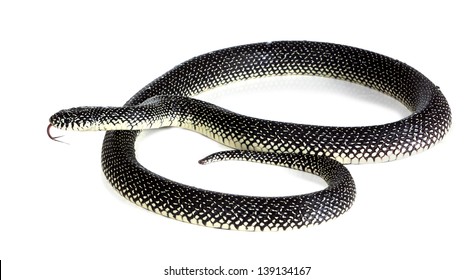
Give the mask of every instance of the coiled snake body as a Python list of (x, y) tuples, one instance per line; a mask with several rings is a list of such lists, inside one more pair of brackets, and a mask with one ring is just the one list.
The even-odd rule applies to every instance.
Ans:
[[(102, 149), (102, 165), (105, 176), (121, 195), (145, 208), (165, 216), (186, 222), (225, 229), (252, 230), (283, 230), (317, 224), (338, 216), (350, 208), (355, 197), (355, 185), (344, 164), (391, 161), (429, 148), (442, 139), (450, 127), (451, 115), (449, 105), (438, 87), (420, 73), (404, 63), (366, 50), (336, 44), (300, 41), (283, 41), (238, 46), (201, 55), (181, 64), (149, 84), (132, 97), (123, 107), (80, 107), (59, 111), (50, 118), (51, 125), (62, 129), (85, 130), (107, 130)], [(190, 97), (212, 88), (232, 82), (267, 76), (314, 75), (344, 80), (370, 87), (393, 97), (413, 112), (409, 117), (389, 124), (357, 127), (331, 127), (278, 122), (247, 117)], [(196, 131), (236, 150), (217, 153), (201, 160), (201, 163), (229, 159), (246, 160), (284, 166), (320, 175), (329, 184), (326, 189), (308, 194), (280, 197), (258, 197), (228, 194), (200, 189), (169, 180), (146, 169), (136, 160), (134, 146), (139, 130), (164, 126), (179, 126)]]

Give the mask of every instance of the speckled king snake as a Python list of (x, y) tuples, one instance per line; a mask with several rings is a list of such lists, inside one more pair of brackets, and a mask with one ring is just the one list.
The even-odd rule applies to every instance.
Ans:
[[(389, 161), (408, 156), (431, 147), (443, 138), (451, 125), (451, 113), (448, 103), (438, 87), (413, 68), (395, 59), (357, 48), (335, 44), (303, 41), (281, 41), (246, 45), (223, 49), (192, 58), (153, 81), (136, 94), (122, 107), (80, 107), (60, 111), (51, 117), (49, 127), (71, 130), (107, 130), (102, 148), (102, 165), (105, 176), (120, 194), (134, 203), (164, 216), (187, 222), (216, 228), (246, 230), (282, 230), (318, 224), (338, 216), (350, 208), (355, 198), (355, 185), (349, 172), (342, 164)], [(228, 83), (260, 77), (283, 75), (313, 75), (344, 80), (372, 88), (393, 97), (412, 111), (411, 115), (398, 121), (381, 125), (353, 127), (331, 127), (278, 122), (244, 116), (190, 97), (202, 92)], [(164, 126), (177, 126), (193, 130), (236, 150), (220, 152), (203, 159), (201, 163), (230, 159), (251, 161), (283, 166), (312, 173), (322, 177), (327, 183), (327, 188), (308, 194), (279, 197), (260, 197), (228, 194), (191, 187), (168, 179), (149, 171), (136, 160), (134, 145), (139, 130)]]

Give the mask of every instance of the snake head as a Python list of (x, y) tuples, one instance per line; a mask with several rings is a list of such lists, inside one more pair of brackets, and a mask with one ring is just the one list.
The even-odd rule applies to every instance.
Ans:
[(62, 110), (56, 113), (50, 117), (49, 121), (51, 125), (59, 129), (66, 130), (74, 130), (78, 131), (93, 130), (100, 130), (100, 127), (97, 125), (102, 117), (103, 117), (105, 108), (101, 107), (77, 107), (73, 108)]

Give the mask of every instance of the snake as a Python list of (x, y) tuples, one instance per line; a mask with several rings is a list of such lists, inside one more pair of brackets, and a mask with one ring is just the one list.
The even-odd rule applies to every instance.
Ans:
[[(51, 127), (66, 130), (106, 130), (101, 158), (104, 175), (119, 194), (137, 205), (166, 217), (193, 224), (216, 228), (250, 231), (274, 231), (302, 228), (323, 223), (339, 216), (352, 207), (356, 194), (355, 183), (345, 165), (390, 161), (406, 157), (428, 149), (444, 138), (451, 125), (451, 112), (448, 102), (440, 89), (421, 73), (405, 63), (381, 54), (355, 47), (331, 43), (307, 41), (274, 41), (235, 46), (196, 56), (176, 66), (141, 89), (121, 107), (82, 106), (58, 111), (49, 120), (48, 135)], [(263, 77), (288, 75), (317, 76), (341, 80), (368, 87), (397, 100), (412, 112), (406, 117), (390, 123), (365, 126), (326, 126), (265, 120), (239, 114), (193, 97), (208, 90), (231, 83)], [(319, 176), (327, 183), (324, 189), (296, 195), (278, 196), (254, 196), (225, 193), (183, 184), (156, 174), (139, 163), (135, 154), (136, 138), (142, 130), (170, 126), (179, 127), (197, 132), (233, 149), (215, 153), (199, 161), (203, 164), (226, 160), (241, 160), (291, 168)], [(255, 185), (265, 185), (264, 181), (256, 181)]]

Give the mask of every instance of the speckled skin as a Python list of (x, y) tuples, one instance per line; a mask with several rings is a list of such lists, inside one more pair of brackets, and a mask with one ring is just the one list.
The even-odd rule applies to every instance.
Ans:
[[(333, 44), (300, 41), (294, 42), (284, 41), (240, 46), (213, 52), (194, 58), (178, 66), (149, 84), (129, 100), (124, 107), (104, 110), (100, 108), (83, 110), (79, 108), (76, 113), (66, 112), (71, 115), (89, 115), (85, 111), (99, 111), (100, 119), (110, 119), (114, 116), (122, 121), (107, 124), (97, 123), (95, 116), (81, 123), (89, 125), (93, 129), (124, 129), (120, 131), (109, 131), (105, 136), (102, 153), (102, 164), (105, 175), (120, 194), (144, 208), (181, 221), (220, 228), (244, 230), (283, 230), (317, 224), (338, 216), (346, 211), (352, 205), (355, 195), (354, 183), (347, 170), (339, 163), (350, 164), (390, 161), (416, 153), (429, 148), (442, 139), (450, 127), (451, 115), (449, 105), (440, 90), (422, 74), (402, 62), (371, 52), (356, 48)], [(314, 75), (345, 80), (373, 88), (391, 96), (403, 103), (413, 112), (410, 116), (399, 121), (382, 125), (358, 127), (338, 127), (316, 126), (270, 121), (243, 116), (204, 102), (188, 98), (201, 92), (227, 83), (254, 78), (279, 75)], [(329, 185), (325, 190), (305, 195), (285, 197), (258, 197), (240, 196), (203, 190), (181, 184), (152, 173), (137, 162), (134, 150), (134, 143), (138, 132), (128, 130), (172, 125), (194, 130), (230, 147), (248, 151), (236, 151), (214, 155), (210, 160), (239, 159), (280, 165), (313, 173), (323, 177)], [(71, 127), (74, 121), (55, 118), (51, 123), (58, 127)]]

